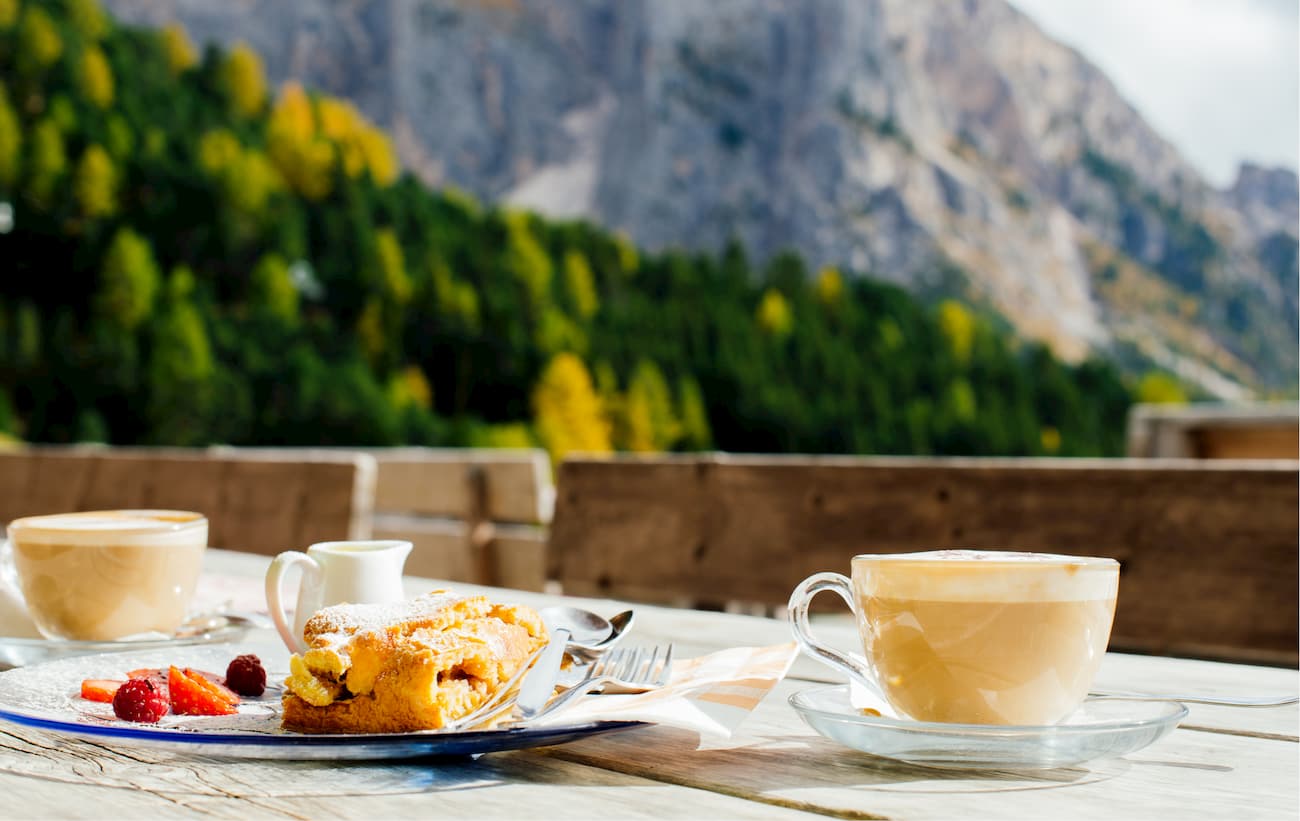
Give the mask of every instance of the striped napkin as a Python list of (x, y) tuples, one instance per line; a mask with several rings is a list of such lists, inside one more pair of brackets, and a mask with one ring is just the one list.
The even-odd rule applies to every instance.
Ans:
[(675, 660), (669, 682), (664, 688), (640, 694), (611, 694), (584, 698), (555, 716), (542, 720), (542, 724), (563, 725), (599, 720), (637, 720), (697, 731), (701, 736), (728, 737), (786, 674), (798, 653), (797, 645), (790, 643), (765, 647), (737, 647), (691, 659)]

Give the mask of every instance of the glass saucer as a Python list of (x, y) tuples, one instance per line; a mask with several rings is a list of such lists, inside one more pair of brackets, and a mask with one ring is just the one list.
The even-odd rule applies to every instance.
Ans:
[[(124, 651), (141, 651), (240, 641), (252, 629), (263, 627), (262, 621), (254, 617), (231, 614), (209, 615), (195, 616), (173, 636), (154, 634), (140, 638), (109, 641), (86, 641), (0, 636), (0, 670), (22, 667), (63, 658)], [(202, 623), (202, 629), (196, 629), (194, 625)]]
[(1109, 698), (1088, 700), (1058, 724), (1041, 726), (976, 725), (923, 722), (865, 715), (851, 705), (848, 685), (820, 686), (793, 694), (788, 701), (808, 725), (823, 736), (854, 749), (877, 756), (923, 766), (964, 769), (1042, 769), (1068, 766), (1099, 758), (1118, 757), (1146, 747), (1171, 732), (1188, 713), (1186, 706), (1174, 701), (1141, 701)]

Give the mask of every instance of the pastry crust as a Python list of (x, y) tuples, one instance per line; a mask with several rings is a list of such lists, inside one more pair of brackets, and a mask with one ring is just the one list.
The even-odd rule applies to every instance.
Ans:
[(527, 607), (496, 604), (481, 596), (461, 597), (447, 590), (435, 592), (393, 605), (342, 605), (321, 610), (308, 621), (304, 630), (306, 652), (292, 657), (283, 702), (282, 727), (305, 732), (382, 733), (440, 728), (476, 709), (504, 685), (548, 638), (538, 613)]

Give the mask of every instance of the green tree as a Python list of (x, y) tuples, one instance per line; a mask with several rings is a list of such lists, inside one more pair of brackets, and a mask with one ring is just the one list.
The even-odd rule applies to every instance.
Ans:
[(116, 173), (112, 160), (103, 148), (91, 143), (84, 152), (76, 170), (74, 186), (75, 194), (81, 214), (90, 219), (111, 215), (116, 209), (116, 192), (117, 186)]
[(645, 452), (657, 452), (670, 450), (681, 437), (682, 427), (675, 415), (671, 395), (666, 381), (657, 365), (650, 360), (641, 360), (634, 369), (624, 402), (628, 440), (622, 444), (627, 450)]
[(193, 273), (181, 266), (170, 273), (157, 316), (152, 320), (149, 368), (149, 412), (151, 431), (157, 442), (176, 445), (195, 445), (207, 443), (213, 399), (214, 359), (207, 331), (199, 310), (193, 302), (194, 282)]
[(296, 324), (299, 316), (299, 293), (292, 280), (287, 262), (279, 254), (271, 253), (263, 256), (251, 272), (250, 283), (251, 289), (250, 300), (255, 309), (266, 313), (287, 324)]
[(101, 273), (101, 282), (96, 301), (100, 314), (123, 330), (130, 331), (135, 329), (150, 315), (161, 278), (148, 241), (128, 228), (120, 228), (114, 235), (105, 256)]
[(553, 264), (544, 247), (538, 242), (529, 225), (529, 217), (525, 212), (511, 211), (505, 215), (507, 232), (505, 265), (514, 277), (523, 284), (529, 297), (530, 305), (538, 315), (548, 303), (553, 271)]
[(678, 391), (679, 417), (681, 421), (681, 445), (685, 450), (698, 451), (710, 449), (714, 443), (703, 394), (697, 381), (689, 377), (684, 377), (678, 381)]
[(385, 295), (397, 305), (404, 305), (410, 301), (413, 289), (410, 279), (406, 271), (404, 255), (397, 234), (390, 228), (384, 228), (375, 232), (375, 252), (379, 268), (379, 280)]

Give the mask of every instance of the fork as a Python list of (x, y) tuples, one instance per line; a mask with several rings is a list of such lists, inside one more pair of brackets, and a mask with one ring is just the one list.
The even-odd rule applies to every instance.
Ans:
[(666, 686), (670, 676), (674, 646), (670, 644), (665, 647), (639, 648), (614, 648), (593, 662), (582, 680), (552, 700), (530, 720), (534, 722), (557, 713), (574, 703), (582, 697), (598, 690), (607, 693), (640, 693)]

